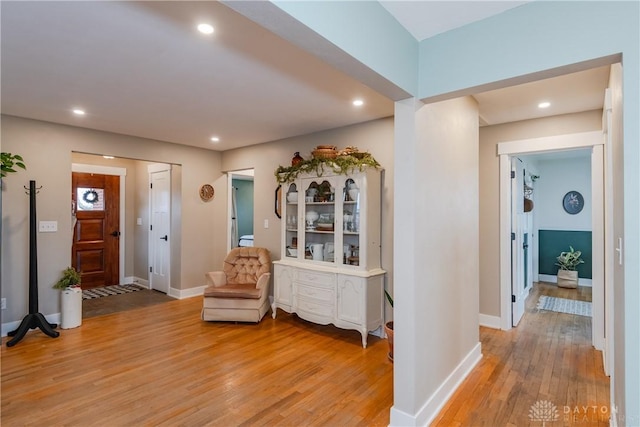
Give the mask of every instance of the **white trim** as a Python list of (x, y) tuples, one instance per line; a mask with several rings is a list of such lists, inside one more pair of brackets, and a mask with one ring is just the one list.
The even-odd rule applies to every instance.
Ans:
[(208, 286), (205, 285), (201, 286), (182, 290), (175, 288), (170, 288), (168, 295), (178, 299), (182, 299), (194, 297), (204, 295), (204, 290)]
[(127, 175), (127, 168), (86, 164), (72, 163), (72, 172), (85, 173), (92, 173), (104, 175), (113, 175), (120, 176), (120, 191), (119, 228), (120, 232), (119, 241), (119, 268), (118, 283), (124, 283), (125, 265), (125, 252), (126, 232), (125, 219), (126, 211), (125, 207), (126, 199), (126, 179), (122, 179)]
[[(615, 399), (615, 378), (613, 374), (614, 370), (614, 322), (610, 320), (615, 308), (613, 287), (615, 262), (614, 257), (614, 209), (612, 203), (606, 203), (604, 211), (605, 245), (605, 342), (603, 354), (605, 374), (610, 375), (611, 407), (614, 407)], [(613, 197), (613, 150), (612, 139), (610, 130), (612, 126), (612, 106), (611, 89), (607, 88), (605, 92), (605, 106), (603, 112), (603, 137), (605, 141), (604, 168), (604, 188), (605, 200)]]
[(153, 172), (171, 171), (172, 169), (171, 165), (170, 164), (160, 163), (155, 163), (147, 166), (147, 170), (148, 174), (155, 173)]
[(585, 148), (597, 145), (603, 145), (602, 132), (598, 131), (586, 132), (528, 139), (518, 140), (500, 143), (498, 144), (497, 151), (497, 155), (509, 155), (527, 153), (545, 152), (562, 151), (579, 148)]
[(482, 358), (481, 348), (481, 344), (479, 341), (464, 358), (460, 363), (438, 388), (436, 391), (418, 411), (415, 416), (399, 410), (394, 407), (391, 408), (391, 415), (390, 426), (424, 426), (428, 425), (432, 422), (460, 385)]
[(479, 316), (479, 325), (482, 326), (494, 329), (501, 329), (501, 320), (500, 316), (498, 316), (488, 315), (480, 313)]
[[(168, 289), (168, 295), (171, 295), (171, 277), (172, 272), (171, 268), (173, 259), (173, 242), (172, 238), (173, 212), (173, 173), (171, 164), (161, 163), (155, 163), (147, 165), (148, 208), (147, 215), (147, 223), (152, 224), (152, 201), (153, 199), (152, 194), (153, 190), (151, 187), (153, 173), (168, 172), (169, 176), (169, 230), (167, 234), (170, 243), (167, 263)], [(153, 232), (148, 228), (147, 252), (148, 256), (147, 262), (148, 266), (147, 270), (149, 271), (152, 264), (152, 258), (156, 242), (152, 240)], [(147, 281), (149, 289), (153, 289), (153, 277), (150, 272)]]
[(499, 269), (500, 273), (500, 287), (501, 329), (508, 330), (512, 328), (511, 303), (511, 203), (512, 201), (510, 176), (511, 168), (509, 156), (501, 155), (499, 158), (499, 174), (500, 178), (499, 189), (499, 204), (500, 210), (499, 239), (500, 265)]
[[(605, 237), (604, 230), (605, 224), (604, 213), (605, 209), (604, 182), (604, 145), (597, 145), (592, 148), (591, 162), (592, 210), (592, 259), (596, 262), (592, 262), (592, 279), (579, 280), (579, 285), (586, 286), (592, 286), (592, 343), (596, 350), (604, 351), (605, 331), (605, 251)], [(599, 137), (603, 144), (604, 138), (601, 131)], [(597, 286), (587, 285), (587, 281), (595, 283)]]
[[(500, 187), (500, 227), (500, 287), (501, 325), (503, 330), (511, 330), (511, 278), (510, 231), (511, 227), (510, 220), (510, 205), (511, 201), (510, 186), (510, 155), (527, 154), (542, 152), (559, 151), (580, 148), (587, 148), (605, 144), (601, 131), (587, 132), (504, 142), (498, 144), (497, 151), (500, 163), (500, 173), (499, 177)], [(593, 305), (603, 305), (604, 301), (597, 298), (598, 292), (597, 290)], [(592, 181), (604, 179), (602, 175), (598, 176), (594, 175), (592, 159)], [(603, 263), (604, 259), (593, 258), (593, 264)], [(596, 282), (594, 289), (605, 286), (603, 282)], [(592, 336), (593, 340), (600, 342), (601, 337)], [(595, 322), (605, 320), (593, 318)], [(603, 203), (612, 203), (605, 199)], [(595, 316), (600, 311), (594, 311)], [(594, 217), (591, 224), (595, 224)], [(596, 224), (596, 228), (603, 225)], [(599, 185), (603, 185), (601, 180)]]
[[(240, 170), (227, 171), (227, 215), (228, 221), (226, 225), (227, 231), (227, 254), (231, 249), (232, 244), (231, 240), (232, 236), (231, 235), (232, 207), (232, 195), (233, 179), (247, 180), (254, 181), (255, 173), (255, 168), (248, 168)], [(254, 209), (253, 216), (254, 228), (255, 226), (255, 206)], [(255, 201), (255, 193), (253, 196)]]
[[(8, 334), (8, 332), (16, 330), (21, 324), (22, 320), (14, 321), (1, 324), (1, 336), (5, 338)], [(59, 325), (61, 321), (61, 313), (53, 313), (55, 314), (44, 315), (45, 319), (50, 323)]]

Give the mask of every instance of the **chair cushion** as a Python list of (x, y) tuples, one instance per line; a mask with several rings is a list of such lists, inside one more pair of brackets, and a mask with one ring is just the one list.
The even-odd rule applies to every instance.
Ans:
[(230, 284), (228, 285), (216, 287), (212, 286), (205, 288), (204, 293), (204, 297), (225, 298), (260, 299), (260, 290), (255, 287), (255, 284)]
[(270, 272), (271, 264), (270, 254), (266, 249), (255, 247), (243, 247), (231, 250), (227, 256), (224, 262), (223, 270), (226, 276), (228, 284), (242, 284), (253, 283), (254, 285), (262, 274)]

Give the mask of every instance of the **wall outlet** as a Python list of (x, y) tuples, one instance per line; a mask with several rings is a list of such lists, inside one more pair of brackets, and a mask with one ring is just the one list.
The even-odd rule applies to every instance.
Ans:
[(40, 221), (39, 224), (39, 232), (57, 232), (58, 226), (58, 225), (57, 221)]
[(1, 301), (1, 309), (3, 309), (3, 310), (7, 308), (6, 303), (6, 298), (2, 298)]

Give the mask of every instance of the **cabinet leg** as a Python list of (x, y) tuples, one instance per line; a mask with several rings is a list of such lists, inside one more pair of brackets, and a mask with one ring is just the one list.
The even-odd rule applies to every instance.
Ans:
[(362, 345), (365, 350), (367, 346), (367, 342), (368, 332), (366, 331), (362, 332), (361, 330), (362, 340)]
[(276, 319), (277, 309), (276, 305), (274, 303), (272, 306), (272, 318), (275, 319)]

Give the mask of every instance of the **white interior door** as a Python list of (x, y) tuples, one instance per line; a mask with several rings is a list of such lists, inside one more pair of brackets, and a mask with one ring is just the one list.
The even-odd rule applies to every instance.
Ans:
[(512, 156), (511, 161), (512, 180), (511, 178), (511, 191), (512, 195), (511, 200), (511, 236), (512, 244), (511, 248), (512, 272), (512, 326), (517, 326), (524, 313), (527, 290), (525, 275), (525, 244), (524, 237), (527, 219), (524, 212), (524, 168), (521, 160)]
[(171, 204), (170, 183), (170, 169), (150, 171), (150, 219), (149, 242), (150, 272), (149, 271), (150, 285), (151, 289), (169, 294), (170, 280), (170, 208)]

